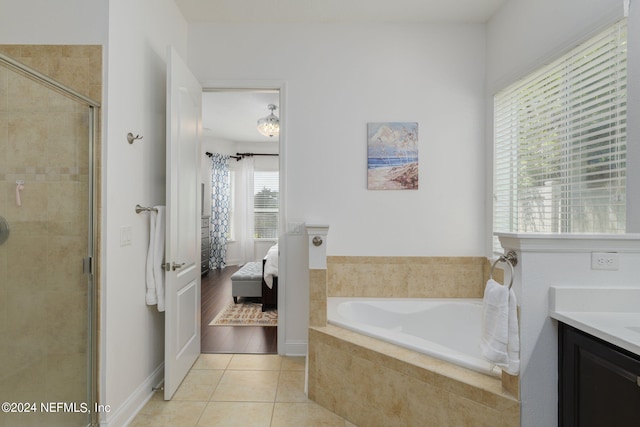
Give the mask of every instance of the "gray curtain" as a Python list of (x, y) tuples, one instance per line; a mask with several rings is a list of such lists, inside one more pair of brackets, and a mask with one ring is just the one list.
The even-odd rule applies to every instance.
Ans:
[(229, 156), (215, 153), (211, 157), (212, 164), (211, 169), (211, 206), (210, 229), (211, 255), (209, 263), (211, 269), (218, 268), (222, 268), (226, 266), (227, 240), (229, 234), (230, 218), (230, 212), (229, 208), (230, 198)]

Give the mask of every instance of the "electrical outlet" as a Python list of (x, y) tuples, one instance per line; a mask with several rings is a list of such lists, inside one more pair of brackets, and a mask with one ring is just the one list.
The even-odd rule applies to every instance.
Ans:
[(595, 253), (591, 253), (591, 269), (596, 270), (618, 270), (619, 266), (619, 262), (618, 253), (614, 252), (605, 252), (597, 253), (593, 252)]

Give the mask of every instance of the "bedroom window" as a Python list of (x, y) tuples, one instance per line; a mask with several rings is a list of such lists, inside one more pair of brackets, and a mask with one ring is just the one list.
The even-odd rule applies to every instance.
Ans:
[[(503, 90), (494, 96), (494, 175), (493, 230), (502, 232), (581, 233), (624, 233), (626, 225), (626, 67), (627, 52), (626, 20), (623, 20), (574, 49), (555, 61)], [(498, 240), (494, 237), (494, 250), (501, 252)]]
[(279, 173), (276, 171), (254, 171), (254, 239), (278, 239), (279, 202)]

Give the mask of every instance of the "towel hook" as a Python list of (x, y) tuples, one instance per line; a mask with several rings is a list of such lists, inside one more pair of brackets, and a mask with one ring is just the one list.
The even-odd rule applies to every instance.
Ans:
[(497, 260), (493, 262), (490, 272), (490, 279), (493, 279), (493, 273), (494, 269), (498, 262), (503, 262), (509, 265), (511, 272), (510, 278), (510, 282), (508, 286), (510, 290), (513, 284), (514, 272), (514, 268), (518, 262), (517, 258), (517, 254), (514, 250), (510, 250), (504, 255), (500, 256)]
[(142, 139), (143, 137), (139, 135), (135, 135), (135, 137), (130, 131), (127, 135), (127, 140), (129, 144), (134, 144), (132, 143), (136, 140)]

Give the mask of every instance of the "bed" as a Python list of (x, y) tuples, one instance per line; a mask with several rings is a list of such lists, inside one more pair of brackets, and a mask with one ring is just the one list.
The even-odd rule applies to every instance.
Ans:
[(262, 307), (262, 311), (277, 308), (278, 274), (278, 245), (274, 244), (268, 251), (262, 261), (249, 262), (245, 264), (236, 272), (231, 276), (232, 288), (232, 296), (236, 304), (239, 297), (248, 297), (261, 298)]
[(264, 311), (277, 308), (278, 280), (278, 256), (279, 258), (278, 244), (274, 244), (268, 251), (262, 261), (263, 270), (262, 273), (262, 311)]

